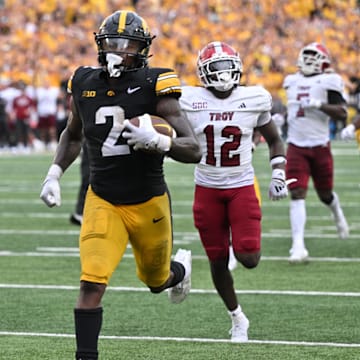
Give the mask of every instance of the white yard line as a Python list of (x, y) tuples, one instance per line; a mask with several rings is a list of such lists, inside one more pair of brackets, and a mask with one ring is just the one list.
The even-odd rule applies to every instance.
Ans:
[[(17, 252), (4, 250), (0, 252), (0, 257), (79, 257), (78, 248), (52, 248), (46, 247), (44, 248), (37, 248), (37, 251), (23, 252)], [(360, 258), (347, 258), (325, 257), (309, 257), (309, 262), (326, 262), (349, 263), (356, 263), (360, 262)], [(278, 256), (262, 256), (260, 261), (288, 261), (288, 257)], [(192, 258), (196, 260), (207, 260), (206, 255), (193, 255)], [(133, 254), (124, 254), (124, 258), (133, 258)], [(176, 241), (173, 243), (181, 243)]]
[[(360, 297), (360, 292), (335, 292), (313, 291), (298, 291), (294, 290), (290, 291), (284, 290), (237, 290), (235, 293), (245, 295), (277, 295), (300, 296), (319, 296), (342, 297)], [(53, 290), (68, 290), (66, 291), (78, 290), (79, 286), (61, 285), (46, 285), (24, 284), (0, 284), (0, 288), (7, 289), (30, 289)], [(118, 287), (108, 286), (106, 291), (125, 292), (147, 292), (150, 290), (146, 287)], [(212, 294), (217, 295), (216, 290), (212, 289), (191, 289), (191, 294)]]
[[(164, 341), (187, 342), (217, 343), (230, 343), (232, 342), (228, 339), (200, 338), (171, 337), (135, 336), (112, 336), (100, 335), (100, 339), (109, 340), (133, 340), (156, 341)], [(322, 342), (289, 341), (275, 340), (249, 340), (247, 344), (262, 344), (299, 346), (312, 347), (320, 346), (323, 347), (348, 348), (360, 348), (360, 344), (356, 343), (344, 343)], [(63, 338), (74, 338), (74, 334), (54, 333), (21, 332), (0, 331), (0, 336), (17, 336), (22, 337), (26, 336), (31, 337), (40, 337)], [(243, 347), (245, 344), (235, 344)]]

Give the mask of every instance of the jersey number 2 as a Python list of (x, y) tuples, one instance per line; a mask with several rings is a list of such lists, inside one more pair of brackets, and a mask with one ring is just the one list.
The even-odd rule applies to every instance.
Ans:
[(130, 149), (129, 145), (125, 144), (118, 144), (119, 139), (120, 135), (124, 128), (123, 123), (125, 119), (124, 109), (119, 106), (105, 106), (99, 108), (96, 113), (95, 118), (95, 122), (98, 126), (104, 124), (108, 121), (112, 121), (112, 127), (109, 132), (105, 140), (102, 145), (101, 151), (103, 157), (120, 155), (126, 155), (130, 154)]

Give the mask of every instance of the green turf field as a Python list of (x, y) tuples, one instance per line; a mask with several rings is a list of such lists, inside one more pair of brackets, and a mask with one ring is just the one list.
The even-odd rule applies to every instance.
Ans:
[[(193, 166), (168, 161), (165, 167), (169, 186), (172, 194), (174, 218), (174, 254), (179, 247), (191, 249), (193, 254), (193, 288), (187, 300), (179, 305), (169, 304), (166, 294), (152, 295), (135, 276), (134, 262), (129, 249), (111, 281), (103, 302), (104, 312), (103, 326), (99, 343), (100, 360), (121, 360), (148, 359), (154, 360), (265, 359), (269, 360), (316, 359), (360, 359), (360, 158), (355, 143), (333, 142), (336, 169), (335, 188), (339, 195), (351, 229), (351, 237), (346, 240), (339, 240), (329, 210), (318, 201), (311, 186), (307, 202), (307, 221), (306, 242), (311, 257), (309, 265), (290, 265), (287, 261), (290, 239), (288, 212), (288, 200), (272, 203), (265, 197), (271, 174), (266, 146), (261, 143), (254, 155), (256, 172), (261, 185), (263, 201), (263, 257), (257, 269), (246, 270), (239, 265), (233, 273), (241, 304), (250, 321), (249, 344), (233, 344), (229, 342), (230, 321), (221, 300), (214, 292), (206, 259), (192, 221)], [(78, 227), (69, 224), (69, 215), (73, 211), (79, 184), (79, 163), (74, 163), (62, 178), (62, 207), (49, 209), (39, 199), (41, 183), (52, 158), (51, 154), (19, 156), (0, 154), (0, 359), (53, 360), (73, 360), (75, 344), (73, 320), (73, 308), (78, 294), (79, 264), (77, 245)]]

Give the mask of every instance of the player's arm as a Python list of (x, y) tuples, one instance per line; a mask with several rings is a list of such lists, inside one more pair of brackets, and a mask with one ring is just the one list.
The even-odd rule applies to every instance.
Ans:
[(278, 168), (285, 169), (285, 153), (284, 144), (280, 136), (277, 128), (273, 120), (271, 120), (262, 126), (257, 128), (265, 140), (268, 145), (269, 149), (269, 153), (270, 161), (278, 157), (282, 157), (284, 160), (280, 163), (273, 166), (273, 168)]
[(264, 125), (259, 127), (258, 129), (264, 138), (268, 145), (269, 149), (270, 164), (272, 169), (272, 176), (270, 184), (269, 189), (268, 195), (271, 200), (279, 200), (288, 196), (288, 191), (285, 179), (285, 168), (286, 162), (284, 145), (274, 121), (270, 119), (271, 120)]
[(360, 115), (358, 115), (352, 120), (353, 121), (341, 130), (340, 136), (342, 140), (350, 140), (354, 138), (355, 136), (355, 132), (360, 129)]
[(82, 143), (82, 123), (77, 111), (75, 104), (71, 97), (71, 109), (67, 123), (67, 125), (62, 133), (60, 137), (59, 142), (54, 159), (53, 163), (59, 165), (64, 172), (78, 156), (80, 152)]
[(167, 120), (171, 126), (175, 129), (177, 136), (176, 138), (172, 139), (168, 155), (175, 160), (186, 163), (198, 163), (201, 159), (201, 152), (200, 145), (189, 122), (185, 113), (181, 109), (178, 100), (170, 96), (163, 96), (158, 101), (156, 110), (157, 114)]
[(331, 117), (332, 119), (344, 122), (345, 123), (348, 115), (346, 103), (342, 96), (339, 92), (332, 90), (328, 90), (328, 103), (322, 103), (319, 109)]
[(71, 101), (71, 110), (69, 116), (67, 125), (60, 137), (55, 156), (52, 164), (49, 169), (42, 186), (40, 197), (48, 207), (61, 206), (61, 198), (60, 185), (59, 181), (64, 172), (77, 157), (80, 153), (82, 136), (82, 125), (81, 120), (77, 113), (75, 105), (73, 101)]

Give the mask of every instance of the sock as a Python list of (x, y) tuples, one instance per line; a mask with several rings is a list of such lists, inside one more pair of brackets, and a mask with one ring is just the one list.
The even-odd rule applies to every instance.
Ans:
[(102, 323), (102, 308), (97, 308), (95, 309), (74, 309), (75, 328), (76, 336), (76, 343), (77, 347), (76, 354), (76, 360), (98, 360), (98, 351), (97, 349), (98, 339)]
[(170, 287), (172, 287), (176, 285), (184, 279), (185, 275), (185, 267), (180, 263), (175, 261), (171, 261), (170, 268), (174, 275)]
[(290, 218), (292, 237), (292, 249), (297, 248), (305, 248), (304, 235), (305, 226), (306, 222), (306, 211), (305, 202), (304, 198), (299, 200), (291, 200), (290, 205)]
[(237, 322), (237, 321), (239, 317), (242, 313), (242, 309), (239, 303), (236, 309), (232, 311), (228, 311), (228, 313), (230, 317), (233, 320), (231, 321)]
[(339, 199), (336, 193), (334, 191), (333, 194), (333, 198), (332, 202), (328, 205), (334, 216), (334, 219), (337, 221), (343, 217), (344, 216), (340, 205)]

